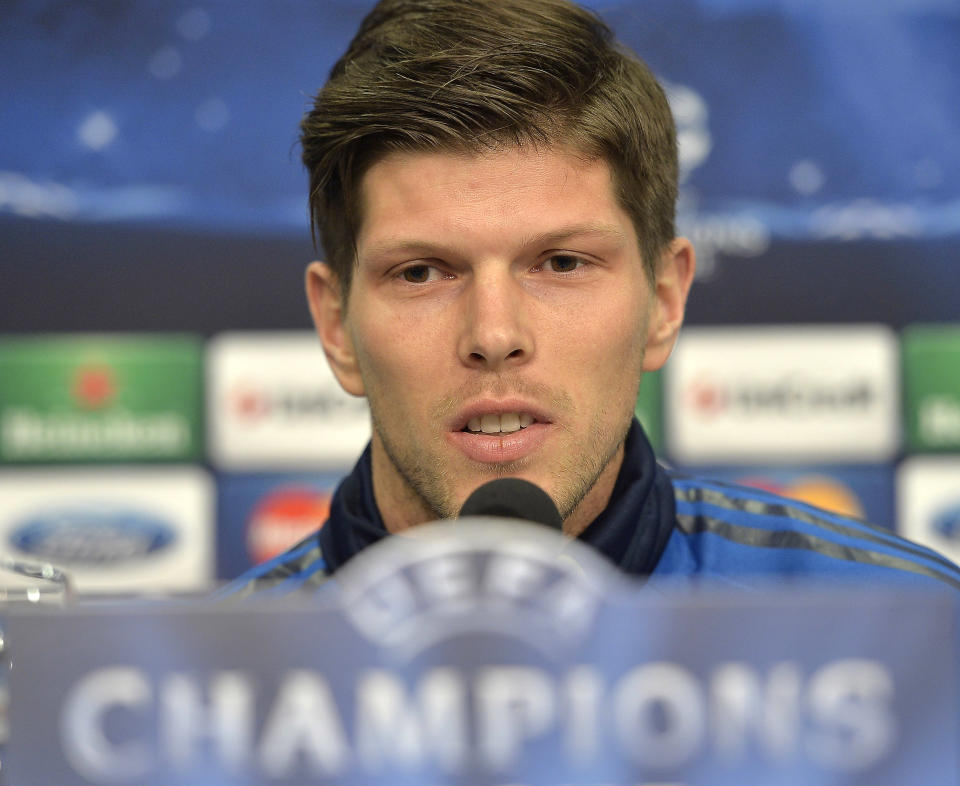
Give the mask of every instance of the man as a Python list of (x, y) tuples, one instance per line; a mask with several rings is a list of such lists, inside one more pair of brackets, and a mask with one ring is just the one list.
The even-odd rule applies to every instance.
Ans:
[(595, 16), (562, 0), (384, 0), (368, 15), (302, 124), (303, 159), (310, 174), (311, 217), (327, 258), (306, 272), (309, 306), (329, 363), (346, 392), (369, 399), (373, 427), (371, 444), (335, 494), (330, 518), (319, 533), (239, 580), (232, 591), (285, 591), (319, 584), (363, 548), (385, 536), (428, 521), (455, 517), (469, 494), (486, 481), (507, 475), (542, 486), (557, 505), (566, 534), (591, 544), (627, 573), (642, 576), (708, 576), (743, 584), (785, 574), (960, 586), (960, 573), (948, 560), (878, 529), (757, 491), (671, 476), (659, 466), (633, 412), (641, 376), (664, 365), (677, 337), (696, 263), (690, 242), (673, 234), (678, 171), (675, 132), (665, 95), (646, 65), (616, 46), (608, 29)]

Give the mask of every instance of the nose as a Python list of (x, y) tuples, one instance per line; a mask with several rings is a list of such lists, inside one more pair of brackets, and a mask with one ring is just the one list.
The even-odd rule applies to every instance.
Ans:
[(458, 349), (461, 360), (467, 366), (483, 370), (503, 371), (530, 361), (534, 352), (534, 334), (530, 328), (527, 297), (521, 285), (508, 270), (478, 272), (465, 294), (462, 316), (462, 329)]

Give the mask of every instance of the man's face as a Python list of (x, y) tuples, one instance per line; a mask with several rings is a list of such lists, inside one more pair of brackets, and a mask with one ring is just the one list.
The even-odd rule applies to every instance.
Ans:
[(311, 300), (328, 356), (346, 390), (368, 397), (373, 419), (372, 455), (375, 499), (391, 532), (425, 521), (455, 516), (467, 496), (482, 483), (501, 476), (517, 476), (541, 486), (555, 501), (570, 533), (579, 533), (606, 505), (622, 460), (623, 442), (632, 418), (647, 345), (655, 346), (646, 368), (662, 364), (663, 298), (646, 278), (633, 223), (614, 198), (610, 169), (604, 161), (587, 161), (561, 149), (510, 148), (486, 154), (394, 153), (374, 164), (362, 180), (363, 220), (357, 239), (358, 260), (345, 312), (334, 305), (335, 280), (327, 267), (318, 265)]

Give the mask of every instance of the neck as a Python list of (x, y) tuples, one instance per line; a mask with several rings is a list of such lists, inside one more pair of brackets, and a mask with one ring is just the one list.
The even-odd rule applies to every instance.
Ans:
[[(385, 527), (389, 533), (396, 534), (414, 526), (446, 518), (454, 518), (465, 499), (447, 499), (442, 506), (446, 511), (433, 509), (399, 472), (375, 432), (371, 445), (371, 462), (374, 498)], [(624, 458), (624, 444), (622, 441), (588, 490), (564, 519), (563, 533), (572, 538), (580, 536), (608, 505)]]
[(374, 498), (385, 527), (389, 533), (394, 534), (401, 532), (411, 527), (445, 518), (443, 514), (433, 511), (424, 500), (399, 473), (377, 437), (374, 433), (371, 444), (371, 464)]
[(621, 442), (615, 453), (611, 456), (593, 484), (571, 513), (564, 520), (563, 533), (571, 538), (579, 537), (596, 518), (605, 510), (609, 503), (624, 459), (624, 443)]

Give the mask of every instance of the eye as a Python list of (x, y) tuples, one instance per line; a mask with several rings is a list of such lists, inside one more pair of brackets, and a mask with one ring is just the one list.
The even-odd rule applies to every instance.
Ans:
[(543, 267), (547, 268), (550, 272), (559, 273), (570, 273), (577, 270), (586, 264), (586, 261), (581, 257), (570, 254), (554, 254), (544, 262)]
[(442, 277), (442, 273), (434, 266), (426, 264), (417, 264), (406, 267), (397, 274), (404, 282), (415, 284), (422, 284), (437, 280)]

